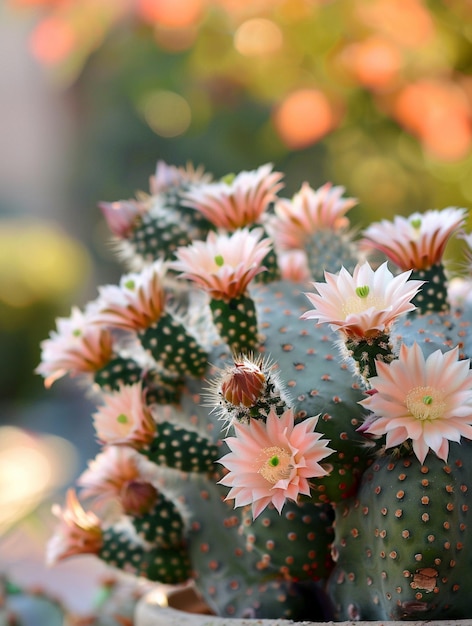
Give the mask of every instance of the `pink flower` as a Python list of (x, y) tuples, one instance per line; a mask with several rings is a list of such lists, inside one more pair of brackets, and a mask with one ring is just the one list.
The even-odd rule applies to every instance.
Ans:
[(286, 499), (296, 501), (299, 494), (310, 495), (309, 479), (326, 475), (326, 470), (318, 463), (334, 451), (327, 447), (328, 441), (321, 439), (321, 434), (314, 431), (319, 416), (308, 418), (294, 426), (293, 410), (287, 409), (280, 418), (272, 408), (266, 422), (251, 418), (247, 424), (234, 423), (235, 437), (230, 437), (225, 440), (231, 451), (218, 461), (230, 471), (219, 483), (231, 487), (226, 499), (234, 499), (236, 507), (251, 504), (254, 519), (271, 503), (281, 512)]
[(386, 448), (397, 447), (411, 438), (414, 452), (422, 464), (429, 450), (433, 450), (442, 460), (447, 461), (449, 441), (460, 441), (461, 435), (472, 440), (472, 373), (469, 368), (469, 360), (458, 360), (459, 351), (457, 347), (450, 351), (443, 353), (438, 349), (426, 359), (417, 343), (410, 347), (402, 344), (398, 359), (388, 364), (380, 362), (376, 365), (378, 375), (369, 379), (376, 392), (359, 403), (375, 413), (365, 426), (365, 432), (377, 435), (386, 435)]
[(98, 204), (104, 216), (108, 226), (113, 235), (121, 239), (126, 239), (130, 236), (137, 224), (141, 215), (148, 211), (140, 202), (133, 200), (126, 201), (102, 202)]
[[(126, 511), (126, 505), (131, 496), (129, 492), (131, 487), (136, 495), (143, 494), (147, 497), (153, 493), (154, 489), (148, 492), (141, 489), (140, 485), (152, 485), (155, 478), (155, 465), (132, 448), (125, 446), (108, 446), (89, 463), (87, 468), (78, 479), (77, 484), (82, 488), (81, 495), (85, 498), (92, 498), (97, 507), (104, 508), (117, 503)], [(153, 499), (150, 504), (155, 504)]]
[(243, 294), (246, 290), (249, 283), (256, 275), (265, 270), (261, 263), (271, 248), (271, 241), (267, 238), (261, 239), (263, 232), (259, 227), (252, 230), (244, 229), (238, 230), (230, 235), (210, 232), (206, 241), (196, 241), (190, 246), (178, 248), (176, 252), (177, 261), (168, 264), (172, 269), (182, 272), (181, 277), (195, 282), (214, 299), (230, 300)]
[(278, 247), (283, 250), (292, 249), (303, 249), (310, 238), (315, 232), (325, 229), (338, 230), (345, 228), (349, 225), (349, 220), (344, 216), (347, 211), (357, 204), (357, 200), (353, 198), (342, 198), (345, 188), (337, 185), (333, 187), (331, 183), (327, 183), (315, 191), (309, 184), (304, 182), (299, 192), (295, 194), (291, 200), (285, 199), (278, 200), (275, 206), (275, 216), (269, 220), (269, 229)]
[(74, 307), (69, 318), (57, 318), (57, 331), (52, 331), (49, 338), (41, 342), (41, 362), (35, 371), (45, 378), (45, 386), (50, 387), (55, 381), (68, 373), (72, 376), (96, 372), (103, 367), (110, 361), (113, 351), (113, 341), (109, 330), (93, 323), (90, 312), (81, 312), (78, 308)]
[(447, 242), (452, 235), (464, 224), (466, 209), (450, 207), (442, 210), (431, 210), (422, 214), (415, 213), (406, 218), (402, 216), (396, 216), (393, 221), (384, 220), (370, 225), (364, 232), (363, 247), (367, 249), (377, 249), (383, 253), (402, 270), (419, 270), (426, 269), (441, 262)]
[(93, 512), (84, 510), (78, 500), (74, 489), (69, 489), (66, 496), (66, 506), (62, 509), (57, 505), (53, 505), (53, 512), (59, 519), (59, 524), (54, 534), (47, 545), (46, 558), (48, 564), (53, 565), (60, 561), (79, 554), (93, 554), (98, 555), (102, 547), (103, 537), (102, 529), (100, 520)]
[(411, 270), (394, 277), (388, 269), (386, 261), (375, 272), (367, 262), (356, 266), (352, 276), (344, 267), (337, 275), (325, 272), (326, 283), (313, 283), (319, 293), (306, 293), (308, 298), (315, 308), (303, 314), (301, 319), (317, 319), (319, 324), (328, 323), (336, 330), (341, 330), (348, 338), (361, 339), (372, 337), (389, 332), (390, 327), (397, 317), (416, 308), (411, 302), (424, 281), (408, 280)]
[(158, 160), (155, 173), (150, 179), (150, 188), (151, 194), (156, 195), (164, 193), (173, 188), (191, 184), (204, 184), (209, 182), (211, 178), (210, 174), (205, 174), (202, 167), (194, 168), (192, 164), (189, 164), (185, 167), (170, 165), (166, 164), (163, 160)]
[(119, 328), (130, 331), (138, 331), (146, 329), (158, 320), (164, 311), (166, 297), (163, 284), (166, 270), (164, 262), (156, 261), (138, 273), (129, 273), (121, 277), (119, 286), (113, 285), (107, 285), (99, 288), (99, 299), (97, 303), (97, 308), (94, 318), (95, 322), (101, 325)]
[(120, 385), (119, 391), (107, 393), (103, 395), (104, 404), (93, 415), (93, 421), (99, 442), (106, 444), (126, 444), (136, 448), (141, 448), (146, 444), (153, 440), (156, 434), (156, 423), (150, 411), (145, 402), (145, 393), (142, 388), (141, 382), (131, 385)]
[(280, 172), (272, 172), (272, 165), (266, 164), (253, 171), (242, 171), (229, 182), (225, 180), (192, 188), (185, 196), (185, 205), (198, 210), (207, 219), (219, 228), (231, 231), (251, 225), (260, 221), (261, 217), (271, 202), (275, 200), (277, 191), (284, 185), (280, 182), (283, 176)]
[(281, 273), (282, 279), (300, 283), (309, 282), (312, 277), (310, 273), (307, 256), (304, 250), (298, 249), (294, 249), (292, 250), (280, 251), (278, 254), (278, 263)]

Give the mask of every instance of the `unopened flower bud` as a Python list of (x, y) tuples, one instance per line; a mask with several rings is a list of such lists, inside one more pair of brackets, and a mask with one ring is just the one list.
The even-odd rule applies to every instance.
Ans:
[(229, 403), (236, 406), (243, 406), (248, 408), (254, 406), (261, 397), (264, 391), (266, 384), (266, 377), (258, 365), (248, 360), (240, 362), (235, 362), (234, 366), (226, 374), (221, 384), (221, 392), (224, 399)]
[(151, 483), (137, 480), (132, 480), (125, 483), (122, 488), (120, 496), (122, 506), (125, 513), (135, 516), (140, 516), (150, 511), (156, 504), (158, 497), (158, 491)]

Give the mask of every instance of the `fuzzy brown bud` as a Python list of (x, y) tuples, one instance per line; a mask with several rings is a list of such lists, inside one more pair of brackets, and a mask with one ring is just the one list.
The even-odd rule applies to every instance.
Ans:
[(158, 491), (151, 483), (137, 480), (131, 480), (124, 484), (121, 491), (120, 498), (123, 509), (128, 515), (139, 516), (149, 512), (156, 504), (158, 497)]
[(229, 403), (235, 406), (243, 406), (248, 408), (254, 406), (261, 397), (264, 391), (266, 383), (266, 376), (258, 365), (248, 360), (240, 362), (235, 362), (234, 366), (227, 371), (221, 383), (221, 393), (224, 399)]

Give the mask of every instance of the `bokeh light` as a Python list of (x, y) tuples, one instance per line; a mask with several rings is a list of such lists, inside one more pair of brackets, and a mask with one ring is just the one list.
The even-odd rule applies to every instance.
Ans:
[(42, 62), (46, 64), (56, 64), (67, 59), (67, 58), (73, 51), (78, 42), (76, 34), (71, 24), (59, 16), (52, 15), (40, 22), (32, 34), (30, 43), (33, 54)]
[(273, 119), (275, 127), (283, 142), (291, 149), (300, 149), (308, 146), (319, 140), (333, 128), (335, 123), (335, 116), (332, 106), (324, 93), (316, 89), (299, 89), (288, 95), (275, 110)]
[(142, 104), (142, 110), (145, 120), (153, 131), (162, 137), (170, 138), (182, 135), (189, 128), (192, 116), (191, 109), (186, 99), (180, 95), (174, 92), (166, 90), (158, 90), (147, 95)]
[[(91, 260), (84, 246), (65, 233), (58, 227), (34, 220), (11, 219), (0, 221), (0, 302), (14, 308), (29, 307), (37, 302), (64, 301), (85, 284), (91, 272)], [(12, 310), (11, 324), (15, 324), (15, 316)], [(2, 319), (4, 324), (9, 324), (3, 314)]]
[(247, 57), (268, 55), (277, 51), (283, 46), (283, 35), (279, 26), (269, 19), (263, 18), (255, 18), (244, 21), (238, 28), (234, 36), (234, 44), (237, 51), (241, 54)]
[(30, 512), (57, 489), (70, 481), (76, 471), (78, 458), (74, 447), (65, 439), (51, 435), (32, 435), (21, 429), (11, 426), (2, 426), (0, 430), (0, 535), (4, 534), (9, 527)]
[(136, 4), (138, 13), (148, 22), (171, 28), (184, 28), (196, 23), (202, 16), (205, 3), (204, 0), (137, 0)]

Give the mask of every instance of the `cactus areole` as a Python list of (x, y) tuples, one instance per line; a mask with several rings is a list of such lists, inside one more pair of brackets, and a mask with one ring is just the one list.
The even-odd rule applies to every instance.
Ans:
[[(192, 582), (212, 612), (224, 618), (285, 619), (299, 621), (472, 619), (470, 572), (472, 564), (472, 376), (470, 372), (472, 305), (471, 237), (465, 233), (466, 209), (452, 207), (376, 223), (356, 235), (346, 214), (357, 201), (329, 183), (314, 191), (306, 181), (292, 199), (282, 197), (283, 175), (268, 165), (216, 181), (200, 168), (171, 166), (159, 161), (150, 192), (130, 201), (100, 203), (124, 269), (121, 284), (99, 287), (97, 299), (57, 321), (57, 327), (42, 343), (42, 358), (37, 370), (49, 386), (66, 374), (77, 378), (97, 404), (93, 419), (101, 451), (69, 491), (65, 504), (53, 507), (59, 523), (46, 552), (50, 564), (87, 552), (136, 576), (174, 585)], [(452, 276), (444, 269), (443, 254), (449, 238), (463, 238), (462, 276)]]

